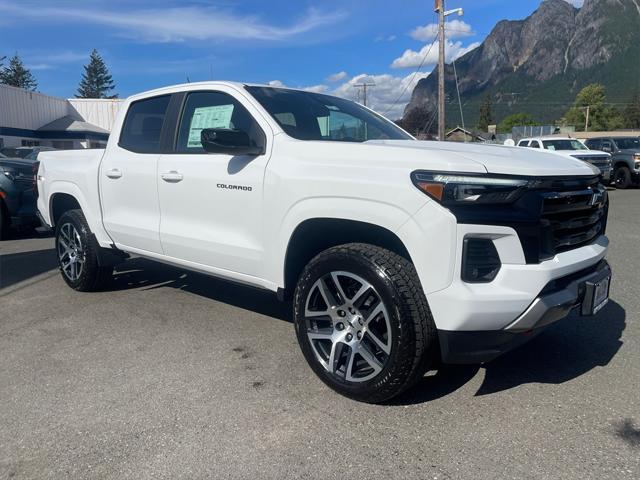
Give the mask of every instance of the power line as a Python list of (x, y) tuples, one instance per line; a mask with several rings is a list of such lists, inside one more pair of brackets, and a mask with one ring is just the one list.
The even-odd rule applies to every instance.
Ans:
[(461, 117), (462, 127), (464, 131), (464, 135), (465, 143), (467, 138), (462, 105), (458, 79), (455, 61), (455, 58), (452, 62), (453, 66), (454, 74), (459, 105), (460, 113)]
[(363, 105), (367, 107), (367, 88), (370, 87), (374, 87), (377, 85), (376, 84), (372, 82), (372, 83), (363, 82), (358, 84), (354, 84), (353, 87), (358, 88), (362, 88), (363, 90)]
[(412, 84), (416, 76), (424, 65), (429, 54), (435, 43), (437, 39), (437, 35), (436, 35), (430, 45), (429, 48), (424, 56), (415, 72), (413, 74), (411, 78), (406, 84), (400, 94), (390, 107), (385, 110), (382, 114), (384, 116), (396, 106), (404, 95), (410, 84)]

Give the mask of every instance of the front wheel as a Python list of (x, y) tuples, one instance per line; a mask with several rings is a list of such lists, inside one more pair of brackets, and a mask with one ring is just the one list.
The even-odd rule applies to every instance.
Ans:
[(63, 278), (70, 287), (78, 291), (96, 291), (102, 289), (112, 278), (113, 266), (99, 266), (97, 251), (99, 247), (89, 228), (83, 213), (79, 210), (72, 210), (63, 214), (56, 225), (55, 243), (59, 266)]
[(337, 392), (357, 400), (373, 403), (383, 402), (401, 393), (413, 385), (430, 366), (437, 348), (436, 331), (426, 300), (413, 265), (401, 256), (382, 248), (365, 244), (348, 244), (326, 250), (313, 259), (305, 268), (298, 282), (294, 302), (294, 318), (298, 342), (308, 363), (321, 380)]
[(628, 167), (622, 166), (615, 169), (614, 174), (614, 184), (616, 188), (625, 189), (630, 187), (632, 182), (631, 181), (631, 173)]

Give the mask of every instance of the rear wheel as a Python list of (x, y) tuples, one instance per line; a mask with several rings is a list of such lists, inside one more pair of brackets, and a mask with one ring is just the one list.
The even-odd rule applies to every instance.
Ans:
[(624, 166), (616, 168), (614, 172), (614, 184), (616, 188), (625, 189), (630, 187), (632, 182), (631, 181), (631, 173), (628, 167)]
[(97, 251), (99, 247), (91, 232), (84, 216), (80, 210), (72, 210), (63, 214), (56, 225), (56, 249), (60, 270), (63, 278), (70, 287), (78, 291), (95, 291), (104, 288), (112, 278), (113, 266), (99, 266)]
[(307, 362), (322, 381), (341, 394), (362, 401), (374, 403), (383, 402), (405, 391), (419, 379), (432, 362), (437, 345), (435, 327), (413, 265), (401, 256), (382, 248), (364, 244), (349, 244), (329, 249), (314, 258), (304, 270), (297, 285), (294, 303), (294, 314), (297, 338)]

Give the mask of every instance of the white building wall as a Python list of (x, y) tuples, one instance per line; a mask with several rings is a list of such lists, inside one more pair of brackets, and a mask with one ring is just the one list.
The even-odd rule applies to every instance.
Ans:
[(32, 130), (36, 130), (40, 127), (59, 118), (69, 114), (69, 103), (65, 99), (53, 97), (36, 92), (32, 92), (17, 88), (5, 85), (0, 85), (0, 126)]
[(68, 99), (70, 110), (79, 115), (87, 122), (100, 127), (106, 130), (111, 131), (114, 122), (120, 107), (122, 100), (118, 99)]

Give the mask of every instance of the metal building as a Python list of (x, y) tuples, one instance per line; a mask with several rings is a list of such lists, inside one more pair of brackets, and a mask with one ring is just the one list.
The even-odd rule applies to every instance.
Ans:
[(62, 149), (97, 148), (105, 145), (122, 100), (84, 99), (64, 99), (0, 84), (0, 147), (31, 146), (49, 146)]

